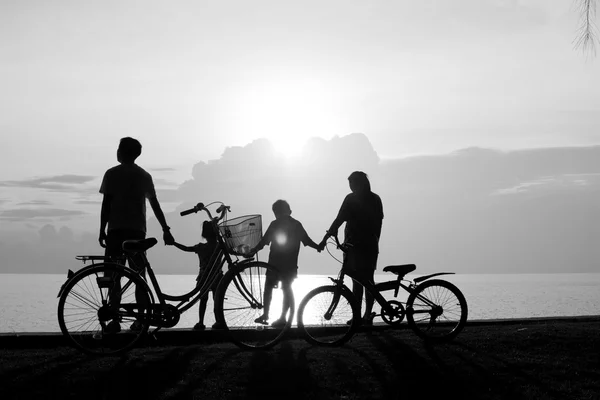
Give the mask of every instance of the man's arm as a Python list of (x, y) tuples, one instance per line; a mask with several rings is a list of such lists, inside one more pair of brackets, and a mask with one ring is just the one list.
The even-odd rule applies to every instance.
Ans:
[(186, 246), (176, 242), (173, 242), (173, 245), (177, 248), (183, 251), (188, 252), (196, 252), (197, 250), (196, 246)]
[(166, 245), (172, 245), (175, 241), (171, 233), (170, 232), (170, 228), (167, 224), (166, 219), (156, 196), (149, 199), (149, 201), (152, 209), (156, 217), (162, 228), (163, 232), (163, 239)]
[(111, 196), (106, 194), (103, 197), (100, 216), (100, 226), (99, 239), (99, 243), (102, 248), (106, 247), (106, 230), (109, 219), (110, 214)]

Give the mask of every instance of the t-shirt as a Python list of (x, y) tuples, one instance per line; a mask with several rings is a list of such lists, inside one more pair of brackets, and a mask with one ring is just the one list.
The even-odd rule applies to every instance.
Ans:
[(344, 241), (351, 243), (358, 249), (366, 251), (371, 251), (378, 252), (378, 244), (381, 232), (383, 213), (382, 201), (378, 195), (372, 192), (362, 194), (352, 193), (347, 195), (342, 204), (336, 220), (345, 221)]
[(131, 229), (146, 232), (146, 199), (155, 198), (156, 194), (151, 175), (136, 164), (120, 164), (106, 171), (99, 191), (103, 194), (111, 196), (110, 213), (108, 224), (108, 230), (121, 229)]
[(269, 264), (273, 265), (282, 269), (297, 269), (299, 252), (301, 243), (306, 246), (309, 240), (308, 235), (300, 222), (289, 216), (274, 220), (269, 226), (266, 231), (263, 239), (266, 244), (270, 243)]

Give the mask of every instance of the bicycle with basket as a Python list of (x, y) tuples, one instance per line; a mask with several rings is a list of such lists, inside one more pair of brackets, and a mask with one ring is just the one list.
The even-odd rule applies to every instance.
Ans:
[[(176, 326), (182, 313), (188, 310), (207, 294), (216, 280), (221, 278), (215, 295), (215, 316), (224, 326), (229, 339), (240, 347), (250, 349), (271, 347), (280, 341), (291, 324), (280, 327), (267, 327), (254, 321), (262, 314), (264, 289), (267, 273), (276, 273), (275, 268), (267, 263), (258, 261), (247, 254), (262, 238), (262, 223), (260, 214), (227, 219), (230, 208), (219, 201), (206, 205), (201, 203), (179, 214), (183, 216), (204, 211), (217, 235), (217, 247), (212, 255), (206, 272), (189, 292), (182, 295), (172, 295), (163, 292), (145, 253), (158, 242), (155, 238), (124, 241), (123, 246), (125, 257), (113, 259), (100, 255), (80, 255), (75, 258), (85, 263), (92, 262), (76, 272), (69, 270), (66, 282), (62, 286), (58, 294), (58, 320), (61, 331), (76, 348), (90, 354), (107, 355), (123, 353), (135, 346), (147, 333), (153, 334), (162, 329)], [(112, 334), (106, 329), (110, 321), (117, 321), (126, 327), (138, 320), (138, 329), (126, 329)], [(283, 299), (274, 296), (270, 304), (273, 310), (283, 306)], [(219, 204), (214, 218), (208, 207)], [(135, 259), (142, 260), (143, 265), (137, 267)], [(148, 281), (142, 277), (144, 269), (148, 275)], [(226, 273), (220, 278), (225, 265)]]

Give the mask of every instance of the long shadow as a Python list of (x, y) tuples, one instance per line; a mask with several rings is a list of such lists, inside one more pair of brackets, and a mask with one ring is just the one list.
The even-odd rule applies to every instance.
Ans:
[[(69, 377), (74, 376), (79, 377), (82, 370), (86, 370), (98, 362), (97, 358), (84, 355), (73, 349), (71, 354), (66, 354), (56, 357), (45, 359), (41, 362), (33, 364), (29, 362), (27, 366), (15, 369), (2, 375), (1, 399), (6, 395), (9, 398), (16, 397), (20, 399), (33, 398), (62, 398), (67, 397), (70, 390), (82, 385), (94, 380), (94, 376), (90, 375), (86, 382), (74, 381)], [(103, 360), (108, 365), (119, 360), (118, 358)], [(25, 359), (29, 360), (30, 356)]]
[(106, 387), (103, 398), (109, 399), (118, 398), (155, 398), (159, 395), (166, 398), (191, 398), (193, 392), (202, 385), (203, 379), (217, 369), (224, 359), (238, 354), (239, 350), (228, 351), (224, 357), (211, 355), (211, 359), (206, 362), (208, 354), (201, 346), (187, 346), (167, 349), (158, 349), (154, 352), (146, 351), (142, 357), (134, 357), (114, 367), (105, 377), (111, 384)]
[(305, 355), (299, 351), (297, 355), (291, 342), (284, 341), (271, 350), (253, 352), (252, 356), (247, 366), (249, 373), (245, 398), (275, 398), (290, 399), (311, 397), (316, 382), (312, 378)]
[(380, 333), (369, 333), (366, 337), (378, 354), (386, 359), (386, 364), (391, 372), (387, 372), (397, 384), (398, 388), (396, 388), (398, 398), (413, 398), (417, 397), (432, 398), (460, 398), (465, 399), (472, 398), (468, 389), (458, 384), (452, 376), (448, 376), (442, 373), (421, 355), (415, 351), (413, 347), (407, 344), (390, 331), (384, 331)]
[[(497, 378), (494, 373), (490, 372), (490, 365), (496, 365), (510, 375), (521, 379), (527, 384), (536, 386), (543, 392), (556, 398), (561, 398), (564, 394), (550, 388), (546, 383), (526, 372), (515, 364), (492, 354), (484, 353), (475, 347), (460, 343), (456, 343), (455, 346), (465, 351), (460, 352), (456, 352), (456, 357), (460, 359), (478, 372), (479, 376), (487, 381), (496, 391), (505, 392), (513, 398), (517, 398), (517, 395), (507, 387), (505, 382)], [(465, 356), (467, 352), (476, 356), (470, 357)]]
[[(28, 363), (28, 364), (18, 368), (11, 368), (9, 372), (3, 372), (0, 376), (2, 378), (2, 382), (14, 382), (16, 378), (26, 375), (30, 375), (36, 370), (49, 364), (62, 364), (66, 362), (72, 363), (77, 360), (84, 361), (87, 357), (81, 354), (77, 355), (71, 354), (65, 354), (52, 357), (45, 357), (43, 353), (40, 356), (40, 360), (34, 363)], [(2, 360), (3, 362), (7, 362), (7, 360)]]

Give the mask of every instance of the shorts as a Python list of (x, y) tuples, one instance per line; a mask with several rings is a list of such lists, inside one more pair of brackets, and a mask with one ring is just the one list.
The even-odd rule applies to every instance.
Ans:
[(356, 251), (356, 249), (352, 249), (346, 253), (344, 253), (342, 269), (346, 272), (361, 280), (366, 280), (370, 282), (374, 282), (374, 273), (376, 268), (378, 256), (378, 252), (372, 251)]
[(298, 268), (291, 268), (287, 269), (280, 269), (276, 272), (271, 270), (267, 271), (265, 285), (267, 286), (276, 287), (280, 280), (283, 284), (287, 284), (291, 285), (297, 276)]
[[(136, 230), (122, 229), (114, 229), (107, 232), (105, 255), (107, 257), (121, 257), (125, 254), (122, 247), (123, 242), (127, 240), (140, 240), (145, 238), (145, 232)], [(144, 265), (143, 257), (140, 255), (136, 255), (134, 259), (135, 266), (130, 263), (129, 267), (137, 271), (143, 269)]]

